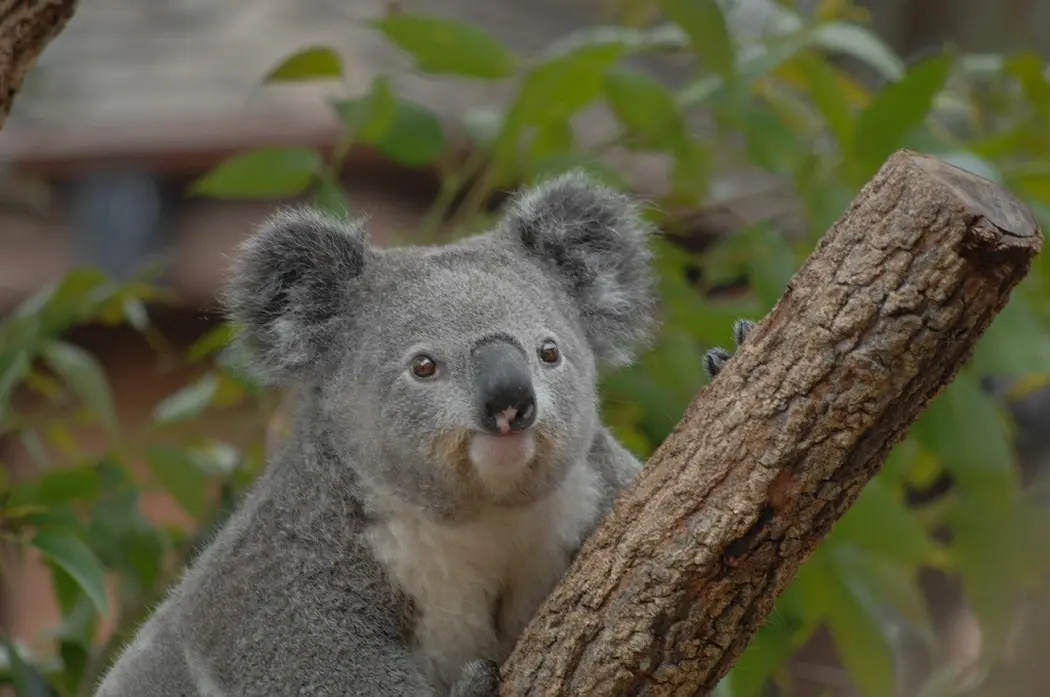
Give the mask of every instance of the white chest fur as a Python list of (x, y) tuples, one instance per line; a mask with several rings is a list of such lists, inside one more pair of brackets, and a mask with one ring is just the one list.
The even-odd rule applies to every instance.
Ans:
[(522, 629), (566, 569), (569, 551), (577, 547), (581, 536), (596, 514), (597, 493), (590, 469), (578, 465), (557, 493), (531, 507), (514, 510), (494, 510), (477, 520), (456, 526), (436, 523), (407, 507), (369, 533), (369, 540), (379, 561), (386, 567), (403, 590), (413, 598), (417, 612), (416, 638), (421, 658), (434, 679), (447, 686), (453, 683), (463, 663), (475, 658), (488, 658), (500, 664), (509, 653)]

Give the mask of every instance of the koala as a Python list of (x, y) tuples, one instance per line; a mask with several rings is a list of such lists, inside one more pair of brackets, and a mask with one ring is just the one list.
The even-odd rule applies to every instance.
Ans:
[[(709, 378), (713, 380), (731, 358), (733, 354), (721, 347), (715, 347), (705, 353), (703, 361), (704, 369)], [(754, 321), (741, 318), (735, 321), (733, 327), (734, 342), (737, 348), (741, 347), (756, 324)]]
[(240, 328), (235, 348), (264, 382), (296, 386), (300, 396), (290, 432), (237, 509), (139, 630), (98, 686), (97, 697), (490, 696), (498, 691), (499, 669), (523, 629), (617, 495), (636, 475), (642, 465), (600, 422), (596, 383), (599, 369), (629, 364), (645, 348), (659, 323), (651, 268), (650, 229), (633, 200), (572, 171), (516, 195), (499, 222), (486, 232), (442, 246), (373, 247), (360, 220), (342, 222), (307, 208), (283, 209), (269, 219), (239, 247), (223, 297), (227, 314)]

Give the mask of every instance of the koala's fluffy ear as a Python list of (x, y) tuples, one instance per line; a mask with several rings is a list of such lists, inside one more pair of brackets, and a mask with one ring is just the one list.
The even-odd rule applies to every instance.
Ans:
[(582, 172), (574, 171), (548, 180), (521, 194), (512, 201), (504, 222), (504, 231), (519, 241), (530, 256), (539, 261), (558, 278), (578, 306), (588, 339), (600, 362), (613, 366), (629, 363), (637, 351), (646, 345), (657, 322), (651, 263), (652, 253), (647, 241), (654, 229), (641, 216), (639, 207), (632, 199), (596, 182)]
[(242, 329), (237, 341), (254, 371), (267, 382), (279, 382), (300, 376), (323, 363), (348, 321), (350, 304), (356, 280), (361, 276), (371, 251), (361, 222), (343, 222), (309, 209), (285, 209), (272, 216), (238, 247), (222, 299), (229, 318)]

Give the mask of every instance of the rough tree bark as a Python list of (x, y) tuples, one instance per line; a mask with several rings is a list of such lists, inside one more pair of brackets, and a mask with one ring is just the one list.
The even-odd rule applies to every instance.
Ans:
[(1042, 246), (1042, 235), (1033, 217), (1018, 200), (998, 186), (933, 158), (903, 150), (892, 156), (833, 227), (787, 287), (784, 296), (719, 375), (691, 404), (677, 428), (653, 455), (636, 484), (624, 493), (527, 629), (503, 669), (503, 695), (693, 695), (710, 693), (770, 613), (775, 599), (833, 524), (843, 515), (929, 401), (953, 378)]
[(49, 42), (64, 28), (77, 6), (79, 0), (0, 0), (0, 128), (2, 128), (25, 76)]

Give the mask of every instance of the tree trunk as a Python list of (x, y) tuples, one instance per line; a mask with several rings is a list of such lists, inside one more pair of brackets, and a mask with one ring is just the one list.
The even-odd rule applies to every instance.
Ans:
[(503, 668), (503, 695), (695, 695), (711, 692), (770, 613), (775, 599), (833, 524), (843, 515), (929, 401), (955, 376), (1042, 246), (1042, 232), (1021, 202), (994, 184), (930, 157), (904, 151), (894, 154), (825, 237), (788, 286), (783, 297), (718, 376), (691, 404), (679, 425), (653, 455), (635, 485), (625, 491), (531, 623)]
[(74, 12), (78, 0), (0, 0), (0, 128), (2, 128), (25, 76), (49, 42), (63, 29)]

